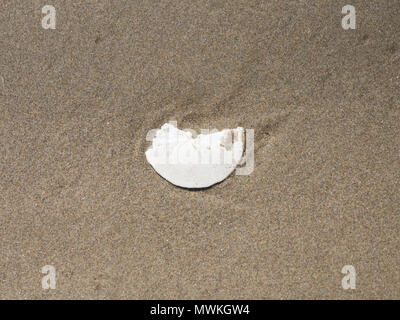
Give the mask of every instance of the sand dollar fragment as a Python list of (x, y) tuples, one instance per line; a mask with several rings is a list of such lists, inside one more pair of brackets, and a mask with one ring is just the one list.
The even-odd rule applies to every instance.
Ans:
[(212, 131), (208, 133), (202, 133), (195, 137), (193, 136), (192, 132), (181, 130), (171, 124), (167, 123), (157, 130), (153, 139), (152, 144), (146, 152), (146, 159), (158, 174), (174, 185), (186, 188), (205, 188), (220, 182), (228, 177), (235, 169), (240, 162), (243, 154), (244, 146), (244, 129), (240, 127), (233, 129), (226, 129), (219, 131)]

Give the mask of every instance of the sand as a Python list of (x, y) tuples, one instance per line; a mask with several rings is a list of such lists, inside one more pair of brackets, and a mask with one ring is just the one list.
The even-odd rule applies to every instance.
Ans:
[[(47, 1), (1, 0), (0, 8), (0, 299), (323, 299), (400, 299), (400, 219), (400, 120), (400, 5), (398, 0), (350, 1), (357, 9), (357, 29), (344, 31), (341, 26), (341, 9), (348, 1)], [(211, 188), (197, 192), (177, 188), (158, 176), (145, 159), (146, 133), (170, 120), (176, 120), (179, 126), (193, 129), (242, 127), (255, 130), (255, 169), (249, 176), (233, 176)], [(53, 4), (57, 10), (56, 31), (41, 28), (41, 7)], [(56, 268), (56, 290), (42, 290), (41, 267), (49, 264)], [(357, 271), (356, 290), (344, 290), (341, 285), (343, 265), (353, 265)]]

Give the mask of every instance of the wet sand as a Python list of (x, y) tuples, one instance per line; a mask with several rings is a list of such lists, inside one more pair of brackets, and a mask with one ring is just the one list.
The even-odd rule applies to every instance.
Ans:
[[(341, 26), (341, 8), (348, 2), (332, 1), (146, 1), (43, 1), (1, 0), (0, 10), (0, 298), (5, 299), (323, 299), (400, 299), (400, 218), (400, 5), (398, 1), (351, 1), (357, 11), (357, 29), (344, 31)], [(158, 176), (145, 160), (146, 133), (170, 120), (177, 120), (179, 128), (242, 128), (255, 129), (255, 169), (249, 176), (234, 176), (211, 188), (197, 192), (177, 188)], [(51, 3), (57, 10), (56, 30), (44, 30), (41, 26), (41, 7)], [(40, 268), (52, 264), (57, 270), (55, 290), (42, 290)], [(343, 265), (353, 265), (357, 271), (356, 290), (342, 290)]]

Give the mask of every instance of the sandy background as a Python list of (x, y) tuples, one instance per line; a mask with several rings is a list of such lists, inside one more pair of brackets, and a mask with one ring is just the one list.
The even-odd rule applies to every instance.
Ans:
[[(312, 298), (362, 299), (400, 298), (400, 192), (400, 4), (398, 0), (350, 1), (59, 1), (0, 0), (0, 298), (87, 298), (178, 299), (249, 298), (263, 299)], [(145, 161), (146, 132), (170, 120), (177, 120), (179, 126), (196, 129), (244, 126), (255, 130), (255, 171), (249, 176), (234, 176), (206, 191), (192, 192), (177, 188), (160, 178)], [(357, 30), (344, 31), (341, 26), (341, 8), (350, 2), (357, 8)], [(357, 289), (351, 292), (341, 289), (341, 268), (347, 264), (355, 265), (357, 273)], [(41, 288), (41, 267), (49, 264), (57, 268), (57, 289), (46, 291)], [(41, 28), (41, 8), (47, 4), (55, 5), (57, 12), (56, 31)]]

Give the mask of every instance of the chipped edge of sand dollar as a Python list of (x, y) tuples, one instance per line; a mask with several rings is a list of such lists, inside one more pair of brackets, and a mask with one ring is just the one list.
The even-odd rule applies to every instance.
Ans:
[(166, 123), (161, 128), (156, 130), (155, 134), (152, 140), (152, 144), (145, 153), (147, 161), (159, 175), (174, 185), (184, 188), (196, 189), (209, 187), (226, 179), (235, 169), (239, 165), (243, 162), (243, 157), (245, 138), (244, 130), (241, 126), (235, 129), (224, 129), (220, 131), (215, 130), (208, 133), (202, 133), (194, 137), (191, 131), (181, 130), (171, 123)]

